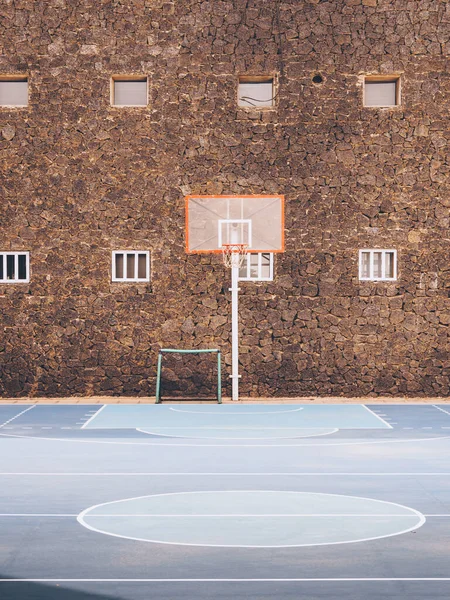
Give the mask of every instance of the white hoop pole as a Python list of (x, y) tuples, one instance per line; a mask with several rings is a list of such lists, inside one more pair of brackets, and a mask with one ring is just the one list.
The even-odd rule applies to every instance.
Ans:
[(231, 267), (232, 281), (230, 291), (231, 291), (232, 307), (232, 373), (230, 377), (232, 380), (232, 400), (236, 402), (239, 398), (239, 330), (238, 307), (238, 293), (239, 289), (238, 284), (239, 268), (233, 261), (232, 268)]

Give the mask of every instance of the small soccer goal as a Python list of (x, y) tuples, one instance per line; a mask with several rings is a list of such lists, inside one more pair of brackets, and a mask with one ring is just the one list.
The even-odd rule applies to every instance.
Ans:
[(220, 405), (222, 402), (221, 369), (221, 351), (218, 349), (199, 349), (195, 350), (177, 349), (160, 349), (159, 351), (157, 368), (156, 391), (156, 403), (162, 403), (162, 391), (161, 393), (162, 386), (163, 362), (163, 358), (165, 354), (172, 355), (192, 355), (217, 354), (217, 401)]

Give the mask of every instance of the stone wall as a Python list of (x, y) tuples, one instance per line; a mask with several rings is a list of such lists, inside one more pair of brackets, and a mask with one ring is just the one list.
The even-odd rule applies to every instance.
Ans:
[[(29, 250), (31, 266), (31, 284), (0, 284), (0, 396), (117, 394), (154, 395), (157, 351), (161, 347), (220, 347), (224, 352), (226, 394), (230, 361), (230, 313), (229, 276), (218, 257), (184, 255), (184, 194), (284, 194), (286, 198), (286, 254), (276, 256), (274, 282), (241, 284), (241, 392), (243, 396), (362, 395), (445, 395), (449, 393), (450, 371), (450, 181), (450, 79), (448, 69), (450, 45), (450, 3), (440, 0), (228, 0), (107, 0), (3, 0), (0, 7), (0, 74), (26, 73), (29, 77), (30, 101), (28, 109), (0, 109), (0, 251)], [(278, 93), (274, 110), (250, 112), (236, 108), (238, 75), (278, 75)], [(111, 284), (111, 251), (119, 249), (151, 250), (151, 284)], [(359, 282), (357, 253), (359, 248), (396, 248), (400, 273), (397, 282)], [(362, 107), (362, 75), (401, 73), (402, 105), (388, 110)], [(113, 74), (148, 74), (150, 100), (147, 108), (116, 108), (110, 106), (110, 79)], [(180, 378), (180, 390), (192, 390), (192, 384)], [(323, 84), (311, 81), (320, 72)]]

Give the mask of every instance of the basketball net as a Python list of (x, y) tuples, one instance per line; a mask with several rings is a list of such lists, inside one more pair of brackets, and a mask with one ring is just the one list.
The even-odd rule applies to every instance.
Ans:
[(223, 244), (222, 247), (223, 261), (224, 265), (228, 268), (238, 268), (242, 267), (245, 261), (246, 255), (247, 257), (248, 244)]

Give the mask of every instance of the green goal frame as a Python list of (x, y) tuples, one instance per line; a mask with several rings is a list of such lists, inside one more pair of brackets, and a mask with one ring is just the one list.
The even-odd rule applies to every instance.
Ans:
[(217, 353), (217, 403), (221, 405), (222, 401), (221, 367), (221, 351), (218, 349), (200, 349), (196, 350), (174, 349), (160, 349), (158, 356), (156, 388), (156, 404), (160, 403), (162, 402), (161, 393), (161, 380), (162, 362), (163, 354), (168, 353), (188, 354), (192, 354)]

